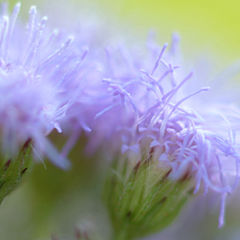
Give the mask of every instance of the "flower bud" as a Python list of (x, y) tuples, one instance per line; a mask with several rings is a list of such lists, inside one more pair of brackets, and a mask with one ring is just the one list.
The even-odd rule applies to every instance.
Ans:
[(111, 171), (107, 179), (104, 191), (104, 198), (113, 226), (115, 238), (113, 239), (133, 239), (155, 233), (169, 226), (178, 215), (184, 205), (192, 194), (194, 185), (190, 174), (187, 172), (180, 178), (176, 180), (172, 179), (171, 176), (172, 169), (170, 167), (160, 166), (159, 162), (150, 156), (149, 158), (141, 160), (134, 164), (128, 159), (119, 159), (114, 162), (111, 168)]

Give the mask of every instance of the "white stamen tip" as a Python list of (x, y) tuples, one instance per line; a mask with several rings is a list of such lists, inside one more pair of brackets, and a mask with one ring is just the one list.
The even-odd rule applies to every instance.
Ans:
[(33, 15), (31, 14), (36, 14), (37, 13), (37, 9), (36, 6), (31, 6), (29, 12), (29, 14)]
[(70, 35), (69, 37), (68, 35), (68, 42), (71, 43), (75, 40), (75, 39), (74, 35)]
[(16, 3), (15, 8), (16, 9), (20, 9), (21, 7), (21, 2), (17, 2), (19, 3)]
[(4, 24), (9, 22), (9, 17), (5, 15), (4, 17), (3, 15), (3, 22)]

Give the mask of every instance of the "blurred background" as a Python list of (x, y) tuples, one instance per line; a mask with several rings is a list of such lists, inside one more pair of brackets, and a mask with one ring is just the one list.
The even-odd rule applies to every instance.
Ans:
[[(21, 17), (25, 21), (28, 7), (33, 4), (39, 6), (41, 14), (48, 15), (50, 23), (56, 26), (60, 25), (74, 29), (84, 18), (97, 19), (110, 34), (125, 37), (130, 36), (144, 43), (149, 30), (154, 30), (157, 34), (160, 43), (169, 42), (172, 32), (178, 32), (181, 37), (182, 52), (187, 60), (205, 57), (206, 61), (211, 58), (211, 65), (216, 73), (222, 71), (229, 66), (234, 66), (238, 75), (238, 62), (240, 58), (240, 33), (239, 29), (240, 17), (239, 10), (240, 4), (239, 0), (164, 0), (55, 0), (22, 0), (23, 10)], [(56, 237), (67, 240), (75, 239), (74, 232), (76, 228), (86, 225), (101, 233), (102, 239), (106, 239), (110, 232), (110, 228), (106, 214), (100, 200), (101, 179), (102, 169), (101, 162), (96, 156), (91, 158), (85, 156), (83, 152), (84, 139), (82, 139), (71, 153), (70, 158), (73, 162), (73, 170), (66, 172), (60, 170), (48, 163), (36, 165), (27, 180), (14, 192), (6, 199), (0, 207), (0, 239), (9, 240), (47, 240)], [(173, 240), (178, 239), (235, 240), (240, 239), (240, 195), (229, 198), (226, 216), (226, 226), (219, 230), (217, 227), (219, 202), (215, 196), (197, 197), (186, 207), (175, 224), (161, 233), (148, 239)], [(53, 134), (53, 138), (60, 147), (63, 139)], [(16, 1), (9, 0), (11, 8)]]

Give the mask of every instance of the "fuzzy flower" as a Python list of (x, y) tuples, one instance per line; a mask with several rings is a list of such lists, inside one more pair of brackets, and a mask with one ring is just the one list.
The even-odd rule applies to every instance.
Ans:
[(158, 162), (158, 166), (166, 172), (168, 180), (177, 181), (190, 178), (194, 183), (194, 194), (203, 191), (205, 195), (209, 190), (217, 192), (221, 197), (221, 208), (219, 220), (220, 228), (224, 223), (224, 212), (226, 197), (235, 190), (239, 182), (239, 164), (240, 156), (238, 138), (240, 111), (235, 107), (221, 103), (201, 102), (202, 97), (208, 94), (211, 99), (211, 90), (207, 87), (188, 92), (187, 83), (193, 80), (193, 73), (185, 74), (178, 64), (176, 55), (178, 38), (175, 36), (167, 53), (167, 43), (160, 48), (152, 41), (148, 41), (148, 52), (138, 48), (127, 50), (124, 46), (116, 47), (109, 47), (105, 51), (105, 61), (101, 60), (102, 85), (98, 83), (99, 94), (95, 97), (97, 104), (91, 109), (101, 109), (95, 116), (92, 139), (90, 133), (90, 146), (104, 145), (110, 151), (121, 152), (122, 157), (136, 164), (150, 158)]
[(64, 168), (69, 165), (68, 161), (58, 153), (46, 137), (54, 129), (61, 133), (62, 132), (61, 121), (65, 118), (67, 109), (73, 104), (75, 98), (74, 91), (79, 89), (79, 83), (75, 83), (81, 69), (81, 65), (86, 55), (86, 49), (75, 50), (72, 43), (73, 41), (73, 36), (66, 36), (57, 29), (51, 30), (47, 29), (47, 17), (39, 18), (35, 5), (30, 8), (28, 22), (25, 27), (17, 18), (20, 10), (20, 3), (15, 5), (12, 13), (8, 15), (6, 5), (2, 5), (2, 13), (0, 17), (0, 105), (0, 129), (3, 152), (11, 154), (17, 154), (19, 146), (29, 139), (33, 141), (36, 154), (39, 155), (44, 154), (52, 161), (59, 166)]

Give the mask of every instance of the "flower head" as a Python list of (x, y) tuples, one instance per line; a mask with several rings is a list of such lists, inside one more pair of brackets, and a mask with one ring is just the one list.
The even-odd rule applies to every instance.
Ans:
[(33, 142), (38, 154), (44, 153), (56, 164), (64, 168), (68, 166), (67, 160), (58, 153), (47, 139), (46, 136), (54, 129), (62, 133), (61, 122), (65, 116), (68, 109), (73, 103), (75, 99), (74, 91), (80, 87), (75, 83), (81, 68), (80, 66), (84, 58), (85, 50), (75, 50), (72, 43), (73, 41), (73, 36), (66, 36), (57, 29), (51, 30), (47, 29), (47, 17), (39, 18), (35, 5), (31, 7), (29, 13), (29, 19), (26, 27), (17, 19), (20, 9), (20, 2), (14, 6), (13, 13), (9, 15), (6, 11), (0, 16), (0, 102), (0, 130), (2, 137), (3, 150), (13, 154), (17, 152), (18, 147), (30, 138)]
[[(151, 42), (147, 46), (151, 49), (147, 54), (142, 51), (128, 51), (123, 47), (108, 49), (105, 63), (103, 83), (106, 87), (103, 91), (104, 97), (98, 103), (105, 107), (95, 115), (98, 123), (97, 136), (102, 133), (101, 138), (110, 139), (108, 143), (118, 146), (117, 151), (122, 153), (122, 158), (137, 163), (149, 158), (158, 163), (159, 167), (169, 172), (168, 179), (177, 182), (186, 177), (194, 181), (194, 193), (200, 192), (201, 188), (206, 195), (209, 189), (220, 194), (221, 198), (221, 211), (219, 219), (219, 227), (224, 224), (224, 209), (226, 196), (233, 192), (239, 182), (239, 157), (238, 132), (239, 110), (234, 107), (230, 107), (223, 103), (217, 104), (213, 103), (209, 100), (207, 105), (203, 102), (199, 105), (195, 104), (194, 99), (207, 94), (208, 86), (189, 93), (189, 89), (185, 86), (193, 79), (193, 73), (185, 74), (178, 64), (174, 57), (177, 45), (177, 38), (175, 37), (169, 51), (167, 53), (167, 43), (160, 48)], [(105, 128), (101, 127), (105, 124)]]

